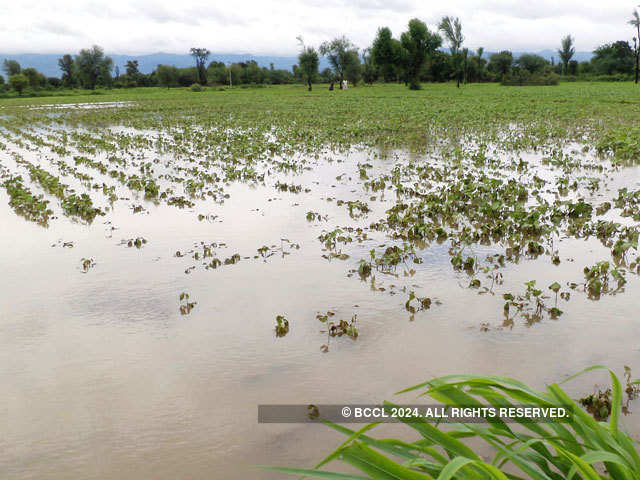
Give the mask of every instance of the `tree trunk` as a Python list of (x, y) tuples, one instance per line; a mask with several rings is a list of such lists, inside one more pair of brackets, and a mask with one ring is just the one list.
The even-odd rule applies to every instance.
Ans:
[(341, 74), (340, 77), (340, 83), (339, 87), (342, 91), (343, 87), (343, 74)]
[(310, 78), (308, 81), (308, 91), (312, 91), (312, 83)]

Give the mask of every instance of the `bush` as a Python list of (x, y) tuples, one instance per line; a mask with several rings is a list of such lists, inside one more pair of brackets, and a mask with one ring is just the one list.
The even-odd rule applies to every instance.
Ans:
[(552, 73), (544, 74), (532, 74), (526, 70), (520, 68), (520, 70), (512, 72), (504, 76), (501, 82), (501, 85), (510, 86), (528, 86), (551, 85), (557, 85), (560, 77), (556, 74)]
[(634, 77), (633, 74), (617, 73), (619, 74), (604, 75), (600, 75), (586, 76), (582, 79), (587, 81), (606, 82), (616, 82), (633, 81)]
[(190, 86), (190, 90), (193, 92), (201, 92), (202, 90), (201, 84), (195, 83)]

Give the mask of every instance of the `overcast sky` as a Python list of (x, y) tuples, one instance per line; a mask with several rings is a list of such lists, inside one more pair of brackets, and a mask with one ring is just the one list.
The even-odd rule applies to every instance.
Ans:
[(0, 17), (0, 53), (75, 53), (81, 48), (95, 44), (101, 45), (109, 53), (141, 54), (157, 52), (186, 53), (191, 46), (207, 47), (214, 53), (240, 53), (288, 55), (297, 53), (296, 35), (302, 35), (307, 45), (317, 45), (326, 39), (345, 34), (361, 49), (370, 45), (378, 27), (389, 26), (395, 36), (399, 36), (410, 18), (419, 17), (433, 29), (443, 15), (460, 16), (466, 40), (464, 45), (474, 49), (482, 45), (488, 52), (507, 48), (515, 51), (557, 48), (561, 37), (569, 33), (575, 37), (577, 51), (590, 51), (602, 43), (623, 39), (631, 41), (634, 31), (626, 24), (639, 1), (607, 0), (525, 0), (450, 0), (437, 2), (426, 0), (230, 0), (219, 1), (185, 0), (88, 0), (23, 0), (4, 3)]

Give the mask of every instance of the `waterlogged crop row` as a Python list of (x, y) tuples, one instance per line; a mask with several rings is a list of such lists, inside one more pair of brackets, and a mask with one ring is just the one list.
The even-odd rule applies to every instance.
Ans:
[[(611, 190), (608, 182), (634, 167), (639, 157), (637, 117), (638, 103), (620, 100), (639, 97), (623, 85), (592, 85), (513, 89), (478, 85), (457, 91), (437, 85), (416, 93), (391, 86), (355, 89), (335, 95), (323, 91), (307, 95), (295, 88), (249, 90), (239, 93), (213, 92), (198, 96), (172, 92), (137, 98), (125, 108), (100, 109), (7, 108), (0, 119), (3, 184), (13, 209), (26, 219), (55, 229), (51, 207), (56, 201), (63, 215), (90, 223), (121, 202), (141, 201), (131, 208), (131, 214), (149, 210), (147, 203), (187, 209), (233, 202), (232, 187), (238, 183), (270, 190), (277, 194), (321, 199), (345, 212), (338, 223), (324, 211), (305, 210), (299, 221), (320, 224), (321, 259), (344, 261), (347, 276), (369, 282), (373, 291), (402, 296), (399, 308), (413, 319), (440, 304), (439, 299), (416, 287), (426, 251), (441, 246), (461, 287), (478, 294), (494, 296), (503, 327), (512, 327), (519, 317), (529, 326), (547, 318), (561, 318), (578, 293), (592, 300), (624, 292), (631, 275), (637, 275), (640, 191), (632, 184)], [(552, 279), (532, 279), (518, 286), (508, 281), (509, 270), (532, 261), (547, 261), (551, 269), (567, 262), (572, 252), (563, 249), (567, 239), (596, 239), (607, 253), (597, 264), (575, 265), (575, 281), (562, 283)], [(291, 244), (264, 246), (251, 254), (215, 255), (211, 246), (190, 256), (212, 271), (250, 257), (265, 261), (272, 255), (292, 252)], [(351, 185), (352, 198), (335, 198), (320, 191), (305, 177), (321, 167), (335, 169), (335, 182)], [(353, 167), (356, 174), (345, 176), (341, 164), (354, 149), (368, 153), (368, 160)], [(279, 337), (286, 335), (292, 324), (283, 317), (278, 324)], [(197, 303), (189, 300), (181, 313), (190, 313)], [(328, 331), (338, 332), (340, 323), (333, 324)], [(188, 275), (196, 266), (185, 267)]]

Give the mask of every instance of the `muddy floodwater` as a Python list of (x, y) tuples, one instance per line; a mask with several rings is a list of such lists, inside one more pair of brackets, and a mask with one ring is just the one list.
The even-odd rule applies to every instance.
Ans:
[[(208, 194), (188, 195), (188, 178), (199, 159), (175, 158), (172, 152), (127, 146), (128, 163), (117, 163), (99, 149), (89, 156), (67, 143), (62, 154), (54, 148), (64, 129), (49, 125), (18, 142), (19, 134), (7, 132), (0, 155), (4, 181), (19, 174), (32, 194), (49, 200), (50, 214), (45, 226), (14, 209), (7, 189), (0, 189), (0, 416), (0, 477), (8, 479), (139, 479), (282, 478), (276, 474), (248, 469), (253, 464), (311, 466), (344, 439), (322, 425), (257, 424), (257, 405), (395, 401), (411, 403), (416, 395), (394, 396), (394, 392), (440, 374), (471, 373), (513, 376), (538, 388), (598, 363), (622, 373), (625, 365), (640, 374), (639, 285), (633, 254), (624, 261), (625, 285), (606, 288), (595, 298), (586, 289), (584, 268), (611, 259), (611, 246), (594, 235), (575, 235), (561, 228), (537, 247), (524, 247), (517, 260), (503, 262), (494, 277), (491, 259), (505, 253), (507, 241), (476, 242), (461, 255), (476, 258), (476, 268), (454, 268), (451, 239), (406, 242), (386, 228), (373, 228), (399, 200), (388, 179), (384, 188), (373, 188), (372, 179), (394, 176), (400, 166), (439, 165), (447, 162), (437, 155), (358, 148), (298, 157), (295, 172), (262, 165), (262, 176), (223, 182)], [(602, 169), (572, 170), (569, 183), (578, 183), (560, 198), (554, 190), (560, 169), (542, 160), (559, 152), (534, 151), (486, 153), (505, 167), (491, 173), (501, 180), (539, 178), (540, 198), (583, 199), (596, 207), (618, 197), (620, 189), (638, 190), (640, 170), (636, 165), (619, 168), (578, 144), (568, 144), (561, 153)], [(86, 191), (101, 213), (88, 221), (61, 209), (62, 200), (42, 185), (30, 164), (48, 172), (65, 184), (64, 196)], [(523, 294), (526, 282), (533, 280), (544, 293), (545, 312), (557, 305), (562, 315), (504, 315), (504, 293)], [(569, 382), (566, 389), (575, 399), (607, 385), (607, 377), (595, 374)], [(413, 244), (413, 251), (392, 266), (374, 262), (390, 245)], [(127, 181), (140, 172), (155, 179), (162, 195), (151, 198)], [(598, 217), (624, 226), (636, 224), (615, 205)], [(126, 182), (87, 162), (73, 160), (81, 154), (125, 173)], [(356, 329), (357, 335), (328, 335), (329, 323), (343, 320)], [(621, 419), (635, 440), (640, 438), (640, 410)], [(110, 134), (160, 138), (162, 133), (113, 128)], [(287, 318), (289, 331), (280, 337), (275, 334), (276, 316)], [(405, 185), (427, 184), (408, 170), (401, 174)], [(571, 298), (557, 297), (546, 287), (555, 281)], [(445, 189), (447, 176), (429, 185), (434, 192)], [(410, 294), (431, 300), (427, 309), (411, 300)], [(372, 262), (371, 272), (358, 270), (362, 262)], [(507, 171), (522, 161), (528, 169)]]

